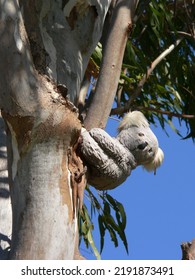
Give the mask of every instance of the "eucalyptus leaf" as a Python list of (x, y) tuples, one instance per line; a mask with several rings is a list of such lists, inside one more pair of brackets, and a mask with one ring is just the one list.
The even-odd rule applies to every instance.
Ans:
[(100, 253), (102, 252), (104, 245), (104, 239), (106, 228), (104, 224), (105, 220), (103, 216), (101, 215), (98, 216), (98, 220), (100, 235)]

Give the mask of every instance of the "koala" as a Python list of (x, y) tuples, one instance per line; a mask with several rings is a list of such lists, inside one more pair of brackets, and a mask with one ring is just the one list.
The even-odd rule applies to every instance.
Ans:
[(126, 114), (122, 121), (120, 123), (118, 129), (118, 135), (114, 139), (102, 129), (98, 128), (94, 128), (89, 131), (83, 129), (82, 132), (81, 155), (84, 162), (87, 166), (87, 182), (99, 190), (106, 190), (115, 188), (124, 182), (131, 173), (132, 170), (141, 165), (148, 171), (154, 171), (155, 174), (157, 168), (162, 164), (164, 157), (164, 153), (159, 147), (158, 140), (150, 128), (147, 120), (141, 112), (137, 111), (133, 111)]

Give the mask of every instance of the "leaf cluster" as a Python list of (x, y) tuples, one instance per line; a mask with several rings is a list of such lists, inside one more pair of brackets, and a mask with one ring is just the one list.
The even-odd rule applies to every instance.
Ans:
[[(181, 123), (185, 123), (187, 137), (195, 138), (195, 85), (193, 80), (195, 75), (195, 7), (194, 1), (172, 1), (158, 0), (146, 1), (140, 0), (136, 11), (133, 29), (129, 36), (123, 61), (123, 65), (117, 93), (111, 114), (116, 114), (120, 116), (128, 110), (141, 110), (151, 122), (155, 124), (157, 120), (164, 130), (168, 123), (179, 135), (179, 131), (174, 126), (172, 121), (173, 117), (177, 117)], [(102, 56), (101, 48), (99, 44), (92, 56), (94, 65), (96, 65), (96, 75), (91, 75), (97, 78)], [(152, 66), (154, 61), (170, 48), (173, 45), (173, 50), (161, 59), (150, 73), (148, 72)], [(117, 109), (125, 108), (118, 113)], [(176, 46), (178, 39), (181, 42)]]
[[(83, 238), (87, 248), (91, 246), (93, 252), (97, 259), (100, 259), (100, 255), (104, 247), (104, 243), (106, 234), (106, 231), (110, 237), (110, 239), (113, 243), (115, 247), (118, 247), (119, 242), (118, 239), (119, 237), (122, 242), (128, 254), (128, 245), (125, 233), (126, 223), (126, 214), (123, 205), (106, 192), (100, 192), (96, 193), (92, 191), (88, 186), (86, 192), (87, 197), (90, 201), (91, 209), (91, 215), (85, 205), (80, 213), (79, 221), (80, 225), (79, 224), (80, 232), (80, 242), (82, 238)], [(100, 254), (95, 245), (93, 238), (92, 231), (94, 228), (92, 220), (94, 214), (98, 216), (98, 220), (100, 235)]]
[[(186, 125), (186, 135), (193, 140), (195, 139), (195, 85), (194, 81), (195, 73), (195, 5), (193, 0), (182, 0), (178, 1), (160, 0), (154, 0), (148, 1), (140, 0), (136, 11), (133, 29), (130, 33), (125, 52), (118, 89), (111, 113), (111, 114), (120, 116), (128, 110), (141, 110), (151, 123), (155, 124), (158, 122), (165, 131), (167, 123), (177, 134), (181, 136), (179, 130), (174, 126), (173, 117), (177, 117), (180, 123)], [(122, 204), (107, 193), (99, 193), (97, 196), (87, 187), (87, 195), (91, 202), (91, 215), (89, 215), (85, 207), (85, 214), (82, 218), (81, 236), (83, 236), (87, 245), (91, 245), (95, 254), (98, 255), (96, 247), (91, 239), (93, 226), (92, 219), (93, 213), (97, 213), (100, 233), (100, 253), (103, 250), (106, 232), (116, 247), (120, 237), (128, 253), (128, 246), (125, 234), (126, 220), (126, 215)], [(100, 43), (92, 55), (90, 69), (94, 71), (88, 71), (90, 78), (93, 77), (93, 81), (97, 79), (102, 58), (102, 49)], [(169, 48), (172, 47), (171, 51), (164, 55)], [(159, 61), (153, 69), (154, 61)]]
[(174, 45), (177, 39), (182, 38), (181, 43), (171, 52), (161, 60), (153, 71), (147, 78), (141, 89), (140, 94), (132, 101), (130, 109), (142, 109), (150, 122), (154, 123), (157, 118), (164, 130), (166, 123), (170, 124), (173, 129), (172, 117), (176, 116), (185, 122), (190, 137), (195, 138), (195, 121), (194, 117), (184, 117), (187, 115), (195, 115), (195, 88), (193, 80), (195, 73), (195, 55), (194, 12), (195, 10), (193, 1), (167, 1), (161, 0), (157, 1), (150, 1), (147, 5), (145, 1), (140, 1), (137, 10), (135, 27), (127, 44), (124, 60), (123, 68), (128, 69), (122, 93), (120, 97), (120, 106), (125, 105), (137, 89), (139, 83), (143, 76), (151, 66), (154, 60), (172, 45)]

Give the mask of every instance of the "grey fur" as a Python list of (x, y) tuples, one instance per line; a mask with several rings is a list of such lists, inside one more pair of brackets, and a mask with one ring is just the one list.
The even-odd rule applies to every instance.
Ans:
[(123, 130), (117, 136), (118, 141), (130, 151), (134, 156), (138, 165), (142, 165), (145, 163), (149, 162), (154, 156), (158, 149), (158, 141), (156, 137), (149, 127), (139, 127), (133, 126)]
[(158, 166), (160, 166), (163, 160), (163, 153), (159, 147), (157, 138), (151, 130), (147, 121), (141, 112), (134, 111), (134, 112), (127, 114), (126, 116), (119, 126), (119, 133), (117, 137), (113, 138), (100, 128), (94, 128), (89, 131), (84, 130), (82, 133), (83, 142), (82, 140), (81, 150), (84, 161), (88, 168), (88, 183), (98, 189), (103, 190), (112, 189), (118, 186), (125, 181), (127, 177), (131, 174), (131, 170), (135, 169), (139, 165), (143, 165), (149, 171), (153, 170), (155, 171)]

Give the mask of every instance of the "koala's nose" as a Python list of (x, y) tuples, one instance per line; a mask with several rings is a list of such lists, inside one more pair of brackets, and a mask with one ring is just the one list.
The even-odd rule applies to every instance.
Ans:
[(143, 150), (144, 150), (144, 148), (149, 144), (146, 142), (143, 143), (137, 146), (138, 149)]

